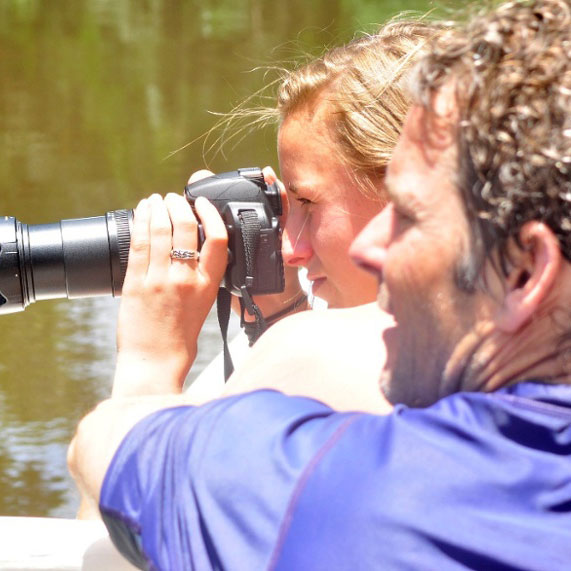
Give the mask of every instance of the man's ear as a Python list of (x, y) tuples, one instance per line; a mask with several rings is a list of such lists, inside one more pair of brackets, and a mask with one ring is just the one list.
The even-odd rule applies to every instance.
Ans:
[(502, 306), (498, 318), (498, 326), (508, 332), (515, 332), (533, 317), (547, 297), (557, 278), (561, 265), (561, 254), (558, 239), (549, 227), (539, 221), (530, 221), (523, 226), (520, 232), (520, 242), (523, 248), (514, 247), (518, 250), (510, 258), (512, 262), (509, 274), (506, 283), (506, 289)]

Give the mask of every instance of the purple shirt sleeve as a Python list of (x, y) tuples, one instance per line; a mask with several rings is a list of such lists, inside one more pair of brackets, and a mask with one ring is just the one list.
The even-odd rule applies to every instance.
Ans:
[(408, 409), (398, 404), (392, 414), (384, 416), (335, 412), (319, 402), (266, 390), (220, 400), (198, 408), (184, 407), (162, 411), (141, 421), (124, 440), (109, 469), (101, 493), (101, 511), (113, 539), (127, 557), (142, 568), (158, 569), (335, 570), (359, 569), (397, 571), (422, 568), (456, 571), (460, 569), (567, 569), (571, 560), (571, 463), (571, 387), (522, 382), (494, 393), (459, 393), (443, 399), (426, 409)]
[(355, 415), (335, 413), (323, 404), (311, 399), (287, 397), (275, 391), (258, 391), (253, 393), (218, 400), (201, 407), (180, 407), (164, 410), (147, 417), (135, 426), (122, 443), (109, 468), (101, 492), (100, 509), (114, 541), (124, 555), (139, 567), (169, 569), (262, 569), (267, 567), (275, 547), (280, 541), (280, 531), (289, 514), (288, 509), (298, 487), (312, 467), (352, 421)]

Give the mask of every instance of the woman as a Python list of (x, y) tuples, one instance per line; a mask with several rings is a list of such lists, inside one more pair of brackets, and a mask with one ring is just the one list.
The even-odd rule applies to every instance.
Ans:
[[(375, 301), (376, 281), (352, 264), (348, 255), (348, 247), (354, 237), (386, 204), (383, 180), (385, 169), (400, 132), (409, 103), (405, 87), (407, 72), (425, 45), (438, 31), (439, 27), (424, 22), (392, 21), (376, 34), (359, 38), (342, 47), (335, 48), (289, 74), (283, 81), (279, 90), (277, 108), (269, 114), (279, 120), (278, 150), (281, 173), (287, 195), (283, 239), (283, 255), (286, 265), (293, 269), (306, 267), (313, 294), (323, 299), (333, 308), (347, 308)], [(185, 199), (169, 194), (163, 202), (157, 195), (144, 202), (136, 210), (132, 247), (120, 312), (118, 364), (115, 387), (118, 394), (180, 391), (187, 373), (196, 355), (196, 339), (216, 294), (226, 263), (225, 229), (213, 207), (203, 200), (196, 205), (207, 236), (199, 260), (171, 260), (168, 253), (173, 249), (196, 249), (196, 221)], [(282, 317), (284, 308), (293, 313), (307, 307), (294, 271), (289, 271), (285, 293), (255, 298), (270, 324), (276, 314)], [(270, 183), (275, 176), (271, 170), (265, 169), (266, 178)], [(137, 367), (140, 376), (133, 380), (133, 367)], [(190, 178), (196, 181), (205, 171)]]
[(282, 84), (278, 97), (280, 120), (278, 147), (281, 176), (288, 193), (289, 211), (284, 232), (284, 260), (289, 265), (305, 267), (315, 295), (325, 299), (330, 307), (350, 307), (373, 301), (376, 294), (376, 285), (371, 276), (351, 263), (348, 254), (349, 243), (366, 223), (383, 208), (387, 200), (383, 182), (385, 169), (398, 138), (409, 104), (404, 84), (406, 73), (426, 42), (435, 32), (435, 27), (424, 22), (390, 22), (376, 34), (359, 38), (342, 47), (335, 48), (289, 75)]

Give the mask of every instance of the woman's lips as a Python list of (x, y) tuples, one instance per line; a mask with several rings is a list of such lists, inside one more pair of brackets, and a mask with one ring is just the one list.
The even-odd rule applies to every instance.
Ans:
[(317, 291), (323, 284), (326, 280), (326, 278), (324, 277), (318, 277), (314, 278), (308, 278), (312, 285), (312, 293), (315, 295)]

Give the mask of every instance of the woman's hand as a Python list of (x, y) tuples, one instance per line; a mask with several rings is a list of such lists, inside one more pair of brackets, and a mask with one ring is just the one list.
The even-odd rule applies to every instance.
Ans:
[(195, 206), (206, 236), (198, 259), (173, 259), (170, 252), (174, 249), (196, 251), (198, 247), (197, 221), (189, 204), (183, 196), (169, 193), (164, 200), (158, 194), (142, 200), (135, 211), (129, 259), (120, 308), (118, 330), (118, 356), (112, 396), (124, 396), (180, 392), (187, 374), (196, 356), (198, 335), (214, 301), (227, 264), (227, 234), (225, 226), (215, 207), (203, 198), (197, 199)]
[[(283, 315), (283, 317), (292, 313), (309, 308), (307, 302), (300, 284), (298, 276), (298, 267), (284, 266), (284, 271), (285, 287), (283, 292), (275, 294), (263, 295), (254, 296), (254, 301), (257, 305), (265, 318), (270, 318), (288, 308), (292, 308), (291, 311)], [(265, 182), (269, 184), (277, 183), (280, 190), (284, 213), (280, 221), (282, 228), (284, 227), (287, 214), (287, 194), (283, 185), (278, 179), (275, 173), (271, 167), (265, 167), (263, 171)], [(192, 174), (188, 182), (191, 183), (196, 182), (206, 177), (213, 175), (212, 171), (202, 170)], [(239, 297), (233, 296), (232, 303), (232, 307), (235, 312), (240, 313)], [(245, 316), (246, 321), (253, 321), (254, 317), (246, 313)]]
[[(281, 317), (309, 308), (307, 302), (300, 284), (298, 268), (290, 266), (284, 265), (284, 269), (285, 287), (283, 292), (276, 294), (262, 295), (254, 296), (254, 301), (260, 309), (266, 320), (290, 307), (292, 309)], [(271, 167), (265, 167), (263, 170), (264, 178), (267, 184), (277, 183), (280, 190), (283, 207), (283, 214), (280, 220), (281, 227), (284, 229), (287, 215), (287, 195), (284, 187)], [(249, 317), (247, 313), (244, 318), (248, 321), (253, 321), (254, 317)]]

